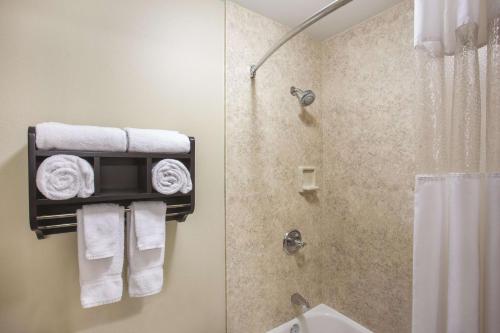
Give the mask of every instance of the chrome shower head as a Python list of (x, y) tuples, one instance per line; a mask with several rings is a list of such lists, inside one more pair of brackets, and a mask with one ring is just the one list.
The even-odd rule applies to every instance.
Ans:
[(315, 98), (315, 93), (311, 90), (306, 90), (304, 91), (300, 89), (296, 88), (292, 86), (290, 89), (290, 92), (292, 95), (297, 97), (301, 105), (305, 107), (310, 105), (314, 102)]

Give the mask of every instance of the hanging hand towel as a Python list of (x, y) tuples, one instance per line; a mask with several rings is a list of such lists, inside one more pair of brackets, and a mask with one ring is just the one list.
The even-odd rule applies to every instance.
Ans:
[(147, 129), (125, 128), (128, 138), (128, 152), (169, 153), (188, 153), (190, 150), (190, 142), (189, 137), (176, 131), (152, 129)]
[(78, 257), (80, 277), (80, 283), (81, 291), (80, 296), (82, 307), (87, 308), (117, 302), (121, 300), (123, 286), (122, 273), (124, 254), (124, 225), (123, 221), (124, 215), (124, 208), (117, 205), (113, 205), (117, 216), (114, 234), (115, 243), (113, 255), (110, 257), (90, 260), (86, 258), (87, 246), (85, 236), (85, 230), (90, 224), (85, 218), (83, 210), (77, 210), (77, 228), (78, 250)]
[(84, 230), (84, 237), (86, 248), (85, 257), (90, 260), (106, 258), (111, 257), (116, 253), (117, 239), (116, 235), (119, 227), (120, 211), (122, 208), (115, 204), (95, 204), (93, 205), (84, 205), (82, 211), (85, 225)]
[(125, 152), (127, 147), (127, 137), (124, 129), (105, 127), (74, 125), (70, 125), (53, 122), (47, 122), (36, 125), (36, 145), (38, 149), (82, 150), (120, 152)]
[(192, 185), (191, 176), (189, 170), (179, 161), (171, 159), (164, 159), (155, 164), (152, 170), (152, 185), (154, 189), (160, 193), (167, 195), (179, 192), (186, 194), (192, 190)]
[(152, 249), (165, 247), (165, 216), (167, 208), (166, 203), (159, 201), (144, 201), (142, 202), (136, 202), (132, 203), (131, 208), (134, 214), (135, 220), (135, 230), (138, 249), (142, 251)]
[(128, 275), (129, 295), (132, 297), (142, 297), (152, 295), (160, 292), (163, 285), (163, 271), (165, 239), (165, 221), (166, 205), (161, 202), (134, 202), (131, 206), (131, 211), (127, 215), (128, 251)]
[(47, 198), (53, 200), (60, 200), (69, 199), (77, 196), (85, 199), (94, 193), (94, 174), (92, 166), (85, 160), (79, 157), (70, 155), (54, 155), (47, 158), (42, 162), (37, 170), (36, 179), (36, 184), (39, 191)]

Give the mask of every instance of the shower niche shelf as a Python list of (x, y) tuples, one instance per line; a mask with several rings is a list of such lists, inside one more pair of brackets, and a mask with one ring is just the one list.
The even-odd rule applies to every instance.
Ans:
[(298, 166), (298, 190), (300, 194), (310, 193), (319, 190), (316, 179), (316, 167), (312, 166)]
[[(28, 127), (28, 172), (29, 194), (29, 221), (31, 230), (35, 232), (38, 239), (44, 239), (47, 235), (71, 232), (76, 231), (76, 210), (87, 204), (106, 203), (114, 203), (127, 207), (134, 201), (164, 201), (167, 205), (166, 221), (184, 222), (189, 214), (194, 213), (195, 203), (195, 139), (190, 136), (190, 152), (182, 154), (145, 153), (86, 151), (60, 150), (41, 150), (36, 148), (36, 133), (34, 127)], [(36, 173), (39, 166), (44, 159), (56, 154), (64, 154), (78, 156), (88, 161), (94, 170), (94, 183), (95, 191), (93, 195), (87, 198), (73, 198), (65, 200), (51, 200), (44, 197), (38, 190), (36, 184)], [(163, 159), (176, 159), (183, 163), (191, 174), (192, 189), (188, 194), (177, 193), (170, 195), (165, 195), (155, 191), (152, 185), (152, 168), (154, 163)]]

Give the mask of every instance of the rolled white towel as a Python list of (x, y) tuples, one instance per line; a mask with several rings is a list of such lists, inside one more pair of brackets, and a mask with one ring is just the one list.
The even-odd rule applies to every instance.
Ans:
[(152, 172), (152, 185), (154, 189), (160, 193), (167, 195), (179, 192), (186, 194), (192, 190), (192, 184), (190, 172), (180, 161), (172, 159), (163, 159), (154, 165)]
[(121, 152), (125, 152), (127, 148), (127, 135), (123, 129), (117, 128), (76, 125), (70, 125), (53, 122), (47, 122), (36, 125), (36, 146), (40, 149), (80, 150)]
[(171, 153), (188, 153), (190, 150), (190, 142), (189, 137), (176, 131), (152, 129), (125, 128), (128, 138), (128, 152)]
[(47, 198), (53, 200), (60, 200), (69, 199), (77, 196), (83, 198), (88, 197), (94, 193), (94, 174), (92, 166), (85, 160), (79, 157), (70, 155), (64, 155), (60, 154), (51, 156), (44, 160), (38, 168), (36, 176), (36, 185), (40, 192)]

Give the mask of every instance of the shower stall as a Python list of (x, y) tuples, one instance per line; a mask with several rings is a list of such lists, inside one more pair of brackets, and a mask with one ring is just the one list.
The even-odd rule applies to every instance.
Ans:
[(336, 0), (291, 29), (269, 18), (228, 1), (226, 15), (226, 228), (227, 332), (263, 332), (286, 322), (270, 332), (299, 332), (304, 325), (312, 332), (364, 332), (363, 328), (336, 328), (335, 323), (320, 328), (314, 318), (333, 308), (325, 318), (341, 317), (336, 310), (376, 333), (496, 333), (500, 331), (500, 209), (500, 2), (496, 0), (404, 0), (327, 38), (298, 33), (331, 13), (339, 21), (359, 13), (342, 11), (362, 2)]
[[(300, 314), (303, 309), (290, 303), (290, 296), (299, 292), (312, 307), (324, 303), (376, 332), (393, 333), (411, 332), (412, 236), (415, 134), (412, 105), (416, 102), (413, 39), (413, 1), (406, 0), (341, 33), (322, 40), (298, 31), (340, 6), (339, 14), (357, 1), (337, 1), (314, 14), (312, 18), (293, 29), (229, 0), (226, 5), (226, 234), (227, 332), (263, 333)], [(307, 245), (292, 256), (283, 251), (283, 234), (297, 228)], [(315, 187), (299, 192), (302, 170), (315, 170)]]

